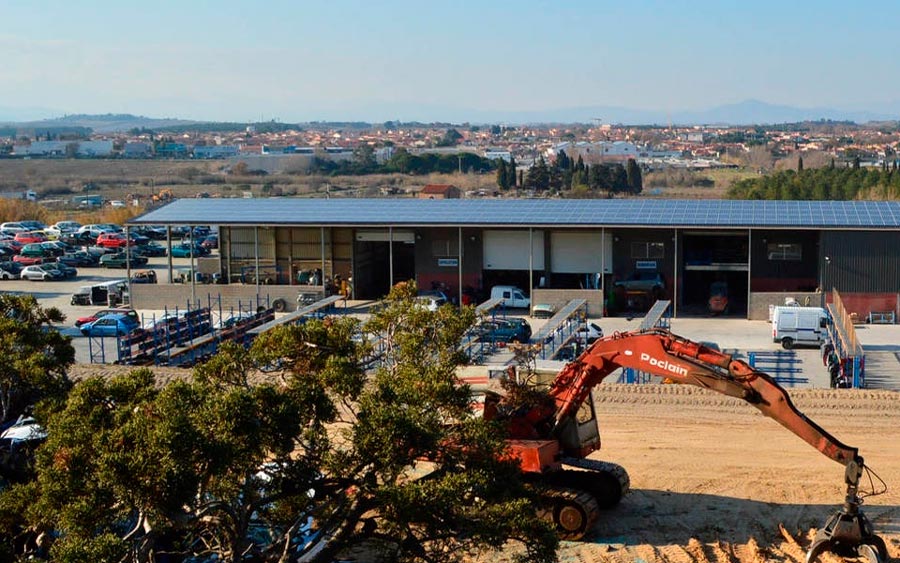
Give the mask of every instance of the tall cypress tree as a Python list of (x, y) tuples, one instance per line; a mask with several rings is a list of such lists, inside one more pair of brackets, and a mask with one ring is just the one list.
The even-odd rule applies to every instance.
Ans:
[(798, 159), (797, 171), (799, 173), (803, 172), (804, 166), (802, 156), (799, 156)]
[(508, 174), (506, 168), (506, 163), (504, 159), (500, 158), (498, 162), (496, 173), (496, 181), (499, 188), (504, 191), (508, 190), (509, 186), (508, 179)]
[(509, 162), (507, 165), (507, 182), (508, 186), (514, 188), (518, 185), (522, 185), (520, 179), (517, 183), (516, 166), (516, 162), (513, 155), (511, 153)]
[(640, 167), (634, 159), (628, 159), (625, 171), (626, 171), (626, 181), (629, 192), (636, 195), (642, 193), (642, 175)]

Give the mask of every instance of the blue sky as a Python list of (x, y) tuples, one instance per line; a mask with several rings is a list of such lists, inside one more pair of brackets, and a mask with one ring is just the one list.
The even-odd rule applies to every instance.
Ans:
[(615, 106), (662, 111), (695, 110), (752, 99), (793, 106), (868, 109), (897, 106), (900, 101), (900, 8), (893, 0), (852, 3), (832, 1), (567, 1), (391, 1), (309, 0), (252, 2), (246, 0), (125, 2), (0, 0), (0, 108), (30, 108), (69, 113), (129, 112), (143, 115), (222, 120), (407, 119), (457, 119), (468, 112), (475, 116), (504, 111), (537, 111), (590, 106)]

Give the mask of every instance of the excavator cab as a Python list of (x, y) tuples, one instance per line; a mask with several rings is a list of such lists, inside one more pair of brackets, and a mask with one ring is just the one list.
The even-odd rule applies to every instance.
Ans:
[(594, 451), (600, 449), (600, 433), (594, 405), (594, 399), (592, 393), (588, 399), (581, 404), (575, 414), (556, 425), (554, 432), (564, 456), (585, 457)]

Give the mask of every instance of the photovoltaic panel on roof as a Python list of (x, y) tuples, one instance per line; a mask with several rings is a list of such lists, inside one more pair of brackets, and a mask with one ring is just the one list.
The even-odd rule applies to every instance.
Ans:
[(128, 222), (132, 225), (153, 224), (283, 225), (346, 226), (506, 226), (511, 227), (568, 226), (577, 227), (624, 226), (701, 227), (840, 228), (900, 229), (900, 202), (846, 201), (743, 201), (721, 200), (621, 200), (478, 199), (466, 200), (266, 198), (262, 199), (180, 199)]

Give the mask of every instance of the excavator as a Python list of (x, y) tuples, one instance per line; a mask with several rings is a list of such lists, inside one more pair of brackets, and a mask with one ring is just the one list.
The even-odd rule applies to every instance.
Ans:
[(772, 377), (729, 355), (658, 328), (619, 333), (597, 340), (558, 373), (542, 400), (512, 404), (498, 393), (487, 393), (484, 409), (485, 418), (503, 423), (508, 430), (510, 455), (517, 460), (526, 478), (535, 484), (542, 498), (541, 513), (554, 523), (561, 539), (580, 540), (597, 520), (601, 509), (615, 506), (629, 489), (629, 477), (624, 468), (616, 464), (589, 459), (588, 455), (600, 448), (600, 439), (591, 392), (606, 377), (620, 368), (631, 368), (664, 378), (667, 382), (693, 385), (744, 400), (778, 422), (827, 457), (843, 465), (846, 493), (842, 508), (832, 515), (818, 532), (807, 553), (807, 563), (812, 563), (825, 551), (844, 557), (862, 557), (873, 563), (887, 563), (888, 553), (884, 540), (875, 534), (871, 523), (860, 508), (865, 493), (860, 492), (860, 481), (864, 474), (884, 484), (864, 463), (856, 448), (845, 445), (798, 410), (784, 389)]

